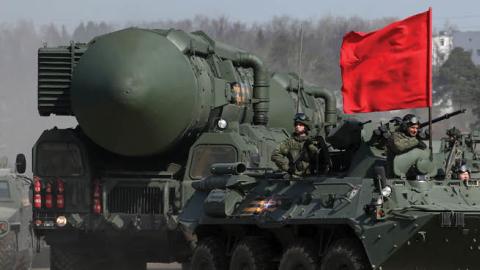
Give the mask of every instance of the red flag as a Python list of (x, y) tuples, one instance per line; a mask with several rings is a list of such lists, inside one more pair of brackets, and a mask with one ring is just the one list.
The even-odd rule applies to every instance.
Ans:
[(391, 24), (382, 29), (370, 33), (350, 32), (344, 36), (341, 51), (340, 62), (343, 84), (342, 88), (344, 112), (349, 113), (382, 111), (411, 108), (426, 107), (431, 107), (431, 8), (428, 11)]

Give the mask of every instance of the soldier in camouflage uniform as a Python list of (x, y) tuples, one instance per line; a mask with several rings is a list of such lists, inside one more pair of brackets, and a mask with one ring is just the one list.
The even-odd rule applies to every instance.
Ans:
[(394, 177), (394, 166), (393, 164), (395, 156), (400, 155), (406, 153), (415, 148), (426, 149), (426, 145), (422, 140), (419, 130), (419, 124), (418, 118), (411, 114), (407, 114), (402, 120), (400, 126), (397, 131), (393, 132), (387, 140), (387, 170), (390, 175)]
[(303, 176), (310, 175), (312, 172), (311, 164), (315, 159), (319, 150), (317, 146), (312, 141), (308, 133), (310, 129), (311, 125), (310, 121), (306, 115), (302, 113), (297, 113), (294, 118), (295, 131), (291, 137), (279, 144), (272, 154), (271, 160), (276, 164), (278, 168), (289, 173), (293, 176)]
[(391, 137), (388, 140), (388, 152), (394, 156), (405, 153), (415, 148), (426, 149), (425, 143), (421, 140), (419, 132), (419, 124), (418, 118), (411, 114), (409, 114), (404, 118), (400, 128), (398, 131), (392, 133)]

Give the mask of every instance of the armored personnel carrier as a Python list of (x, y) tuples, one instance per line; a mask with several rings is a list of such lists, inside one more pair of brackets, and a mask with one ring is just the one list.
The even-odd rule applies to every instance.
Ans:
[(480, 220), (480, 180), (474, 178), (464, 182), (448, 176), (448, 163), (451, 158), (451, 148), (438, 148), (431, 157), (429, 151), (414, 149), (387, 162), (383, 148), (369, 142), (368, 136), (362, 136), (362, 129), (365, 125), (353, 119), (347, 119), (327, 134), (333, 166), (329, 173), (301, 178), (292, 178), (287, 174), (276, 172), (274, 168), (252, 168), (244, 162), (214, 164), (211, 169), (213, 174), (192, 184), (196, 191), (185, 207), (179, 219), (185, 232), (194, 242), (195, 248), (192, 257), (192, 269), (279, 269), (283, 270), (304, 269), (341, 270), (383, 269), (480, 269), (480, 247), (478, 243)]
[(153, 30), (130, 28), (98, 37), (87, 44), (73, 43), (67, 46), (41, 48), (38, 52), (38, 108), (40, 115), (74, 115), (79, 124), (76, 128), (64, 129), (53, 128), (43, 132), (33, 148), (33, 221), (35, 233), (51, 246), (51, 269), (144, 269), (147, 262), (190, 262), (192, 241), (178, 226), (178, 214), (194, 192), (191, 183), (210, 175), (210, 165), (220, 162), (246, 162), (250, 168), (272, 167), (270, 155), (276, 145), (288, 136), (297, 106), (322, 130), (337, 123), (336, 104), (333, 94), (318, 87), (305, 85), (293, 74), (271, 74), (259, 58), (252, 54), (213, 40), (202, 32), (187, 33), (179, 30)]
[(32, 213), (29, 194), (30, 180), (18, 174), (25, 172), (25, 158), (22, 154), (17, 157), (17, 168), (16, 173), (11, 169), (7, 167), (5, 158), (0, 166), (0, 269), (11, 270), (24, 270), (30, 269), (33, 256), (33, 233), (31, 229), (31, 213)]

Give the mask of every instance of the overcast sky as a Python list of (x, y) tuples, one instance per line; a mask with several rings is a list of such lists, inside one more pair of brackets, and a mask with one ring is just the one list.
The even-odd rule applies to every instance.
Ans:
[(399, 0), (395, 1), (385, 0), (245, 0), (174, 0), (170, 1), (162, 0), (81, 0), (0, 0), (0, 23), (14, 23), (19, 20), (29, 20), (38, 25), (52, 23), (66, 26), (71, 29), (79, 23), (91, 20), (97, 22), (104, 21), (109, 23), (122, 24), (126, 22), (136, 22), (173, 19), (183, 19), (192, 18), (196, 15), (203, 15), (211, 17), (227, 16), (233, 20), (238, 20), (249, 23), (266, 21), (275, 16), (288, 15), (298, 19), (319, 18), (326, 15), (341, 16), (358, 16), (368, 19), (387, 17), (394, 17), (403, 18), (427, 10), (430, 5), (433, 9), (433, 19), (434, 27), (441, 28), (447, 20), (462, 30), (480, 30), (480, 0), (463, 0), (459, 1), (445, 0), (428, 1), (416, 0)]

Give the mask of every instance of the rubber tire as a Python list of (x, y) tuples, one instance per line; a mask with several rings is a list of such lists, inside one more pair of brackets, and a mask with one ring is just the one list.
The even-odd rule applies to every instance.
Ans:
[(261, 238), (247, 238), (236, 245), (231, 258), (230, 265), (230, 270), (268, 270), (275, 269), (275, 264), (272, 262), (273, 254), (271, 246), (269, 245), (267, 241)]
[(17, 255), (16, 249), (17, 249), (15, 234), (13, 232), (9, 232), (7, 235), (0, 239), (0, 269), (10, 270), (15, 268), (16, 259)]
[(362, 246), (360, 242), (355, 239), (345, 239), (338, 239), (329, 249), (322, 260), (321, 266), (320, 270), (366, 270), (371, 268)]
[(318, 270), (318, 259), (317, 250), (314, 245), (312, 241), (303, 240), (293, 244), (285, 250), (282, 256), (280, 263), (279, 270)]
[(195, 249), (192, 257), (191, 264), (191, 270), (223, 270), (227, 269), (227, 259), (225, 253), (225, 249), (223, 243), (219, 239), (213, 238), (207, 238), (200, 241), (198, 245)]

